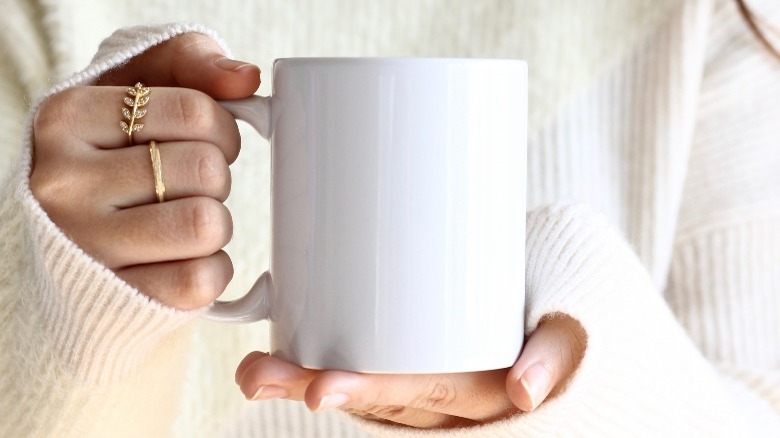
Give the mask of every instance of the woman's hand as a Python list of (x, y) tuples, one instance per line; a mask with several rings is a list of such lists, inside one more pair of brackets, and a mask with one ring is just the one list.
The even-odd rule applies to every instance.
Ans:
[[(221, 249), (232, 236), (231, 215), (223, 204), (230, 190), (230, 173), (228, 165), (236, 159), (241, 144), (235, 119), (214, 100), (247, 97), (256, 90), (260, 82), (258, 67), (225, 58), (212, 39), (200, 34), (185, 34), (154, 47), (122, 67), (103, 76), (97, 86), (71, 88), (50, 97), (40, 107), (34, 120), (34, 159), (30, 182), (32, 192), (54, 223), (81, 248), (144, 293), (162, 303), (180, 309), (191, 309), (207, 305), (222, 293), (232, 276), (232, 261)], [(139, 81), (152, 88), (142, 130), (134, 133), (132, 146), (120, 126), (126, 89)], [(157, 202), (149, 145), (154, 139), (159, 147), (166, 190), (164, 203)]]
[(567, 315), (556, 314), (545, 317), (527, 340), (519, 359), (511, 369), (481, 372), (435, 375), (391, 375), (361, 374), (338, 371), (317, 371), (304, 369), (264, 353), (254, 352), (246, 356), (236, 370), (236, 381), (247, 398), (254, 400), (281, 398), (302, 401), (314, 412), (338, 408), (367, 418), (387, 421), (422, 428), (460, 427), (493, 421), (536, 408), (542, 401), (563, 389), (584, 355), (587, 341), (580, 323)]

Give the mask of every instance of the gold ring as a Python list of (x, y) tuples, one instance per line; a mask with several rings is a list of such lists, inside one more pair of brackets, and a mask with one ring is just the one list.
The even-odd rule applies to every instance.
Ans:
[(156, 141), (152, 140), (149, 146), (150, 153), (155, 183), (155, 192), (159, 203), (164, 202), (165, 192), (166, 191), (163, 177), (161, 160), (160, 151)]
[(121, 120), (120, 125), (124, 133), (128, 135), (129, 144), (133, 146), (133, 134), (140, 131), (144, 128), (144, 124), (136, 122), (146, 114), (147, 110), (140, 108), (148, 104), (149, 100), (149, 95), (151, 91), (149, 87), (145, 87), (141, 82), (137, 82), (134, 87), (130, 87), (126, 89), (128, 96), (124, 97), (124, 102), (129, 108), (122, 107), (122, 112), (123, 116), (128, 122)]

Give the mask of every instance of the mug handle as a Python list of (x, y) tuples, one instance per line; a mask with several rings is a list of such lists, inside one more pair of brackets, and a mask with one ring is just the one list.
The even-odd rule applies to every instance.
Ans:
[[(209, 309), (205, 312), (204, 317), (212, 321), (239, 324), (254, 322), (269, 318), (270, 309), (270, 298), (274, 292), (273, 283), (271, 279), (270, 272), (266, 271), (257, 280), (247, 293), (242, 297), (233, 301), (215, 301)], [(270, 97), (260, 96), (255, 95), (248, 98), (218, 102), (236, 118), (248, 122), (264, 139), (270, 139), (271, 132), (270, 113)]]

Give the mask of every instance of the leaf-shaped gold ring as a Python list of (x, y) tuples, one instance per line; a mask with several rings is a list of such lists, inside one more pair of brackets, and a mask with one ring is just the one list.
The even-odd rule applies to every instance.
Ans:
[(123, 101), (128, 108), (122, 108), (122, 114), (125, 120), (120, 120), (119, 124), (124, 133), (128, 135), (129, 144), (133, 146), (133, 134), (140, 131), (144, 128), (144, 124), (136, 122), (146, 114), (147, 110), (140, 108), (148, 104), (149, 100), (150, 88), (145, 86), (141, 82), (137, 82), (134, 87), (130, 87), (126, 89), (128, 97), (124, 97)]

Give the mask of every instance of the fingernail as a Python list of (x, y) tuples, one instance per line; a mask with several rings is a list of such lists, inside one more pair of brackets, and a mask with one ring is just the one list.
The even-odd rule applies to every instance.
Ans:
[(251, 397), (248, 397), (248, 400), (266, 400), (285, 397), (288, 395), (287, 390), (281, 387), (270, 385), (263, 385), (258, 388)]
[(527, 410), (529, 411), (535, 409), (544, 399), (550, 391), (551, 376), (549, 370), (541, 364), (537, 363), (530, 366), (522, 375), (519, 380), (519, 384), (524, 388), (530, 399), (530, 405)]
[(323, 397), (318, 405), (314, 411), (315, 412), (319, 412), (338, 408), (348, 403), (350, 399), (348, 395), (341, 393), (332, 393)]
[(215, 59), (214, 63), (216, 66), (224, 70), (233, 71), (237, 71), (245, 67), (257, 67), (253, 64), (244, 62), (236, 60), (226, 57)]

